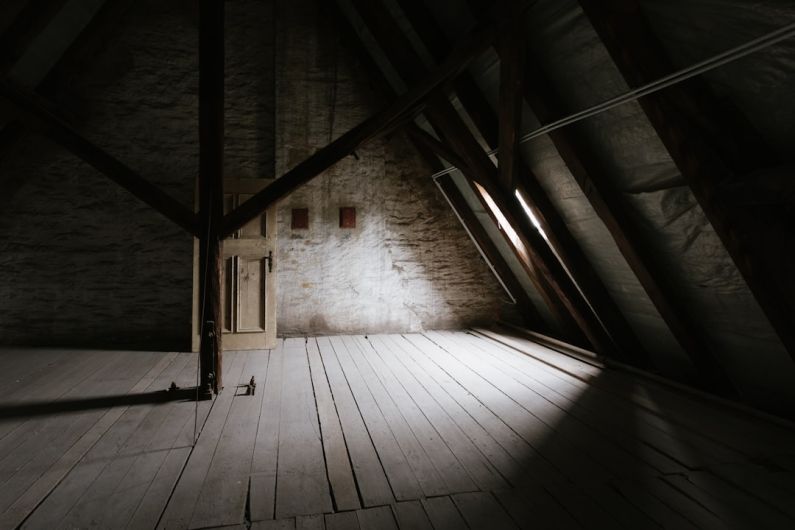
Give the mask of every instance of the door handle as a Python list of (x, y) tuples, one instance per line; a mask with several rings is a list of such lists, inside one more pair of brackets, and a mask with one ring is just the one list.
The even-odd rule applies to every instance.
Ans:
[(265, 259), (267, 259), (268, 263), (268, 272), (270, 273), (272, 272), (273, 264), (273, 252), (269, 250), (268, 255)]

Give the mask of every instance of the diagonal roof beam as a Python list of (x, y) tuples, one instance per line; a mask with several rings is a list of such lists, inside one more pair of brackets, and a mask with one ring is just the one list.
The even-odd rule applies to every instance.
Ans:
[[(621, 195), (610, 186), (608, 177), (600, 171), (601, 161), (575, 131), (568, 128), (562, 128), (550, 132), (549, 137), (591, 206), (607, 228), (618, 248), (662, 318), (699, 373), (702, 384), (711, 389), (726, 394), (733, 393), (731, 382), (722, 367), (711, 353), (709, 346), (702, 333), (686, 309), (686, 303), (676, 298), (676, 290), (669, 282), (645, 243), (643, 235), (637, 231), (638, 221)], [(525, 88), (526, 99), (531, 109), (541, 123), (547, 123), (563, 116), (562, 107), (543, 74), (531, 59), (527, 64), (527, 75), (534, 81)]]
[[(570, 313), (555, 292), (551, 285), (537, 271), (533, 266), (529, 255), (518, 248), (513, 242), (508, 234), (503, 228), (475, 184), (478, 178), (477, 174), (469, 168), (468, 164), (451, 148), (425, 131), (420, 130), (412, 134), (419, 144), (429, 150), (436, 156), (447, 161), (458, 169), (465, 177), (473, 193), (479, 200), (484, 210), (495, 225), (529, 278), (563, 332), (571, 343), (587, 344), (587, 340)], [(444, 174), (436, 182), (444, 182), (446, 178), (455, 186), (450, 175)], [(456, 186), (456, 191), (460, 196), (460, 192)], [(538, 317), (539, 322), (544, 322)]]
[[(705, 82), (697, 79), (639, 99), (640, 105), (690, 187), (699, 204), (791, 357), (795, 360), (795, 278), (789, 269), (795, 258), (795, 247), (790, 244), (793, 215), (785, 208), (772, 208), (762, 214), (733, 206), (722, 201), (720, 190), (722, 182), (740, 179), (752, 171), (777, 164), (776, 156), (753, 133), (752, 127), (734, 109), (716, 102)], [(661, 45), (655, 38), (636, 0), (615, 0), (607, 3), (597, 0), (580, 0), (580, 4), (630, 86), (640, 86), (670, 73), (674, 70)]]
[[(677, 340), (700, 374), (702, 385), (725, 394), (733, 393), (732, 386), (725, 372), (711, 353), (707, 343), (698, 327), (687, 315), (684, 304), (676, 298), (676, 291), (669, 283), (664, 272), (655, 267), (656, 261), (645, 246), (643, 236), (633, 228), (639, 225), (619, 193), (609, 185), (610, 179), (600, 171), (601, 161), (582, 139), (570, 127), (553, 130), (549, 135), (550, 139), (589, 203), (604, 224), (641, 285)], [(548, 123), (563, 116), (563, 106), (532, 56), (528, 56), (525, 65), (525, 75), (524, 98), (540, 123)], [(484, 11), (486, 2), (480, 1)]]
[[(470, 207), (460, 189), (449, 174), (445, 174), (435, 181), (456, 215), (461, 221), (488, 263), (493, 269), (499, 280), (515, 300), (522, 313), (523, 320), (539, 329), (548, 329), (542, 318), (486, 231)], [(430, 134), (416, 126), (409, 126), (408, 131), (417, 148), (435, 169), (441, 169), (439, 157), (459, 167), (465, 167), (463, 161), (449, 148), (434, 138)], [(527, 270), (528, 276), (535, 285), (538, 291), (542, 293), (542, 286), (538, 285), (535, 271)], [(480, 200), (489, 216), (495, 222), (495, 226), (499, 226), (479, 193), (473, 189), (476, 196)], [(520, 264), (526, 267), (523, 257), (517, 256)], [(465, 168), (461, 173), (470, 174), (469, 170)], [(504, 237), (508, 238), (504, 231), (500, 230)], [(508, 239), (509, 247), (513, 248)]]
[(27, 126), (39, 132), (72, 153), (127, 190), (136, 197), (191, 234), (196, 234), (196, 223), (194, 213), (108, 153), (86, 139), (65, 122), (50, 111), (39, 97), (16, 88), (4, 81), (0, 81), (0, 97), (6, 100), (21, 113), (20, 117)]
[[(450, 176), (446, 175), (435, 182), (443, 194), (502, 286), (518, 306), (520, 314), (526, 325), (549, 333), (548, 326), (542, 318), (519, 280), (481, 222), (469, 206), (463, 194)], [(320, 6), (335, 22), (345, 43), (358, 59), (369, 79), (383, 98), (390, 100), (397, 98), (397, 94), (368, 52), (357, 38), (356, 33), (350, 22), (342, 13), (336, 3), (319, 1)], [(405, 128), (413, 145), (434, 171), (444, 169), (436, 154), (422, 142), (421, 133), (425, 133), (414, 123)]]
[(361, 145), (381, 134), (410, 114), (420, 111), (428, 98), (461, 72), (473, 60), (489, 47), (494, 40), (496, 31), (493, 25), (475, 30), (438, 68), (421, 80), (411, 89), (387, 107), (318, 151), (286, 173), (281, 177), (224, 217), (223, 235), (227, 237), (239, 228), (266, 210), (269, 206), (308, 182), (352, 152)]
[[(612, 344), (599, 322), (540, 233), (533, 225), (512, 193), (502, 189), (497, 185), (498, 171), (467, 128), (465, 122), (446, 99), (439, 104), (427, 109), (426, 116), (443, 139), (465, 163), (465, 169), (473, 171), (466, 177), (482, 186), (492, 198), (511, 226), (515, 229), (527, 251), (529, 260), (539, 278), (542, 292), (551, 303), (550, 309), (560, 316), (559, 304), (562, 305), (591, 344), (600, 354), (611, 354), (614, 350)], [(564, 329), (568, 329), (567, 320), (564, 316), (559, 320)]]
[[(48, 35), (46, 30), (50, 26), (56, 25), (68, 0), (27, 0), (13, 15), (11, 20), (0, 35), (0, 78), (8, 78), (20, 87), (33, 89), (41, 83), (49, 70), (47, 58), (58, 55), (63, 43), (48, 43), (49, 53), (42, 54), (36, 45), (37, 39), (45, 40)], [(25, 131), (19, 122), (5, 123), (5, 117), (0, 117), (0, 133), (3, 137), (3, 142), (0, 146), (0, 155), (22, 137)], [(91, 16), (91, 7), (85, 10), (85, 16)], [(70, 20), (72, 25), (80, 21)]]
[[(648, 356), (633, 330), (623, 315), (546, 193), (533, 173), (519, 158), (518, 182), (528, 200), (528, 204), (547, 235), (551, 244), (564, 262), (591, 303), (617, 345), (623, 360), (639, 366), (648, 366)], [(465, 74), (456, 80), (454, 88), (464, 108), (478, 131), (491, 148), (498, 144), (498, 121), (490, 104), (485, 98), (471, 75)], [(447, 53), (449, 46), (442, 29), (434, 19), (424, 2), (420, 0), (398, 0), (399, 5), (427, 50), (437, 59)], [(525, 72), (523, 85), (526, 89), (536, 80)]]
[(59, 11), (67, 0), (28, 0), (16, 15), (11, 23), (0, 36), (0, 72), (5, 73), (9, 71), (20, 58), (31, 43)]
[[(435, 97), (425, 111), (426, 116), (442, 138), (465, 162), (473, 171), (477, 180), (489, 193), (512, 225), (517, 228), (534, 266), (549, 284), (593, 346), (601, 353), (612, 352), (612, 345), (597, 319), (545, 241), (521, 209), (519, 202), (513, 195), (513, 190), (505, 191), (497, 186), (498, 179), (497, 170), (454, 108), (446, 97)], [(421, 60), (402, 31), (387, 14), (380, 2), (354, 0), (353, 4), (384, 52), (400, 75), (409, 82), (423, 75), (424, 68)]]

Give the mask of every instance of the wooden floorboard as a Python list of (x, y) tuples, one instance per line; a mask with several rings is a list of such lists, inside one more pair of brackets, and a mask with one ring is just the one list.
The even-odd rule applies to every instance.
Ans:
[(261, 409), (263, 392), (250, 394), (246, 385), (253, 376), (256, 381), (265, 382), (267, 375), (269, 353), (263, 349), (237, 353), (245, 357), (245, 365), (236, 385), (225, 390), (234, 392), (232, 404), (199, 495), (190, 526), (196, 528), (241, 524), (245, 522), (245, 510), (249, 489), (249, 478)]
[[(576, 405), (578, 409), (585, 409), (583, 414), (592, 417), (598, 417), (600, 425), (608, 426), (620, 432), (623, 427), (637, 425), (636, 431), (629, 440), (640, 439), (645, 444), (685, 467), (698, 468), (715, 461), (727, 462), (742, 458), (741, 454), (722, 445), (714, 443), (701, 436), (693, 436), (690, 432), (676, 429), (663, 418), (644, 408), (633, 406), (632, 402), (622, 399), (596, 385), (582, 380), (563, 370), (556, 369), (534, 358), (491, 341), (480, 339), (468, 334), (458, 334), (459, 339), (494, 351), (502, 362), (517, 362), (536, 379), (566, 398), (572, 405), (565, 407), (569, 411)], [(589, 390), (589, 400), (578, 400), (579, 396)], [(550, 351), (541, 350), (549, 358)], [(676, 472), (674, 468), (665, 472)]]
[[(410, 348), (402, 337), (387, 336), (381, 338), (385, 342), (389, 342), (393, 348), (379, 350), (382, 357), (391, 359), (398, 372), (404, 370), (402, 379), (409, 385), (412, 377), (420, 386), (411, 393), (416, 396), (421, 397), (420, 388), (426, 392), (431, 398), (469, 439), (499, 474), (500, 479), (494, 479), (501, 484), (509, 483), (507, 478), (516, 473), (519, 463), (508, 451), (517, 449), (519, 453), (526, 448), (518, 437), (498, 418), (482, 407), (461, 388), (455, 386), (448, 392), (443, 384), (455, 385), (451, 378), (445, 379), (446, 374), (439, 370), (434, 374), (443, 382), (436, 381), (431, 371), (425, 370), (421, 363), (417, 363), (403, 347)], [(461, 404), (456, 400), (456, 396), (461, 397)], [(503, 440), (504, 447), (498, 440)]]
[[(31, 528), (51, 528), (60, 524), (76, 528), (87, 526), (101, 526), (99, 518), (106, 515), (102, 510), (116, 485), (124, 478), (134, 460), (133, 454), (139, 451), (139, 446), (151, 437), (151, 431), (159, 425), (158, 413), (163, 409), (153, 403), (128, 408), (91, 448), (73, 468), (54, 494), (49, 495), (25, 526)], [(176, 380), (188, 361), (188, 356), (182, 356), (170, 361), (168, 366), (146, 387), (137, 390), (141, 391), (165, 390), (171, 382)]]
[[(95, 405), (85, 409), (81, 408), (85, 401), (112, 395), (121, 396), (142, 391), (147, 388), (168, 363), (163, 363), (162, 356), (132, 352), (124, 352), (117, 357), (117, 364), (108, 364), (93, 373), (89, 379), (82, 380), (77, 387), (63, 395), (63, 399), (68, 399), (75, 410), (59, 414), (47, 415), (43, 422), (37, 417), (37, 426), (22, 442), (5, 454), (0, 466), (0, 476), (4, 478), (0, 492), (0, 511), (2, 520), (18, 521), (20, 517), (25, 517), (40, 502), (83, 455), (128, 409), (124, 406)], [(115, 367), (120, 367), (123, 371), (117, 372)]]
[(271, 351), (266, 379), (262, 389), (257, 389), (263, 393), (263, 401), (259, 418), (251, 467), (250, 486), (250, 508), (252, 520), (256, 521), (273, 519), (275, 510), (277, 466), (280, 431), (280, 421), (283, 380), (283, 341), (279, 340), (275, 349)]
[(474, 492), (453, 495), (452, 498), (467, 524), (471, 528), (490, 528), (496, 530), (514, 530), (518, 528), (515, 522), (510, 516), (499, 504), (491, 493), (487, 492)]
[[(450, 354), (427, 337), (421, 336), (414, 342), (425, 356), (448, 374), (475, 396), (526, 442), (531, 446), (538, 455), (571, 480), (589, 480), (601, 481), (608, 480), (611, 476), (604, 462), (596, 461), (588, 457), (571, 444), (570, 439), (556, 438), (550, 427), (524, 408), (511, 397), (477, 371), (470, 370), (456, 355)], [(462, 353), (457, 350), (456, 354)]]
[[(387, 383), (380, 377), (381, 371), (375, 370), (366, 357), (374, 356), (366, 340), (359, 340), (355, 337), (344, 337), (354, 364), (373, 396), (381, 413), (388, 424), (401, 450), (405, 456), (426, 496), (449, 494), (455, 491), (470, 491), (474, 486), (463, 468), (444, 444), (439, 439), (437, 434), (415, 407), (409, 407), (409, 403), (400, 403), (400, 399), (390, 394)], [(446, 482), (445, 475), (451, 478)]]
[[(214, 399), (212, 408), (196, 444), (193, 448), (160, 520), (159, 526), (165, 528), (188, 528), (191, 521), (206, 478), (235, 397), (234, 386), (227, 388)], [(228, 385), (241, 379), (247, 355), (236, 352), (228, 352), (224, 357), (224, 373)]]
[[(94, 351), (78, 356), (71, 362), (49, 362), (46, 367), (28, 379), (20, 386), (13, 385), (9, 390), (9, 396), (3, 396), (4, 407), (15, 407), (20, 405), (58, 401), (91, 377), (108, 363), (112, 363), (122, 355), (118, 352), (108, 352)], [(48, 421), (48, 417), (18, 417), (5, 418), (0, 427), (0, 454), (7, 455), (12, 448), (30, 437), (31, 433), (44, 427)]]
[(329, 484), (331, 486), (334, 509), (342, 511), (359, 509), (361, 506), (348, 450), (335, 403), (322, 362), (317, 341), (313, 338), (307, 342), (307, 354), (311, 373), (312, 383), (315, 398), (322, 437), (322, 441)]
[[(197, 355), (110, 351), (0, 349), (0, 366), (16, 379), (0, 395), (0, 489), (0, 528), (332, 529), (410, 530), (482, 529), (745, 529), (795, 527), (795, 449), (789, 445), (795, 438), (788, 428), (623, 372), (572, 358), (508, 334), (439, 331), (414, 334), (280, 339), (274, 351), (229, 352), (224, 356), (226, 388), (212, 401), (144, 399), (172, 383), (187, 389), (195, 384)], [(245, 395), (252, 375), (258, 384), (253, 395)]]
[[(409, 500), (423, 497), (421, 486), (414, 472), (396, 439), (391, 428), (370, 391), (364, 379), (357, 369), (342, 338), (333, 336), (330, 340), (336, 360), (342, 370), (345, 380), (353, 395), (360, 414), (363, 419), (388, 479), (396, 500)], [(333, 363), (334, 359), (329, 354), (329, 363)], [(340, 386), (345, 383), (340, 382)]]
[(294, 516), (330, 512), (332, 508), (317, 411), (312, 386), (305, 339), (286, 339), (283, 351), (283, 381), (287, 382), (282, 391), (276, 494), (276, 510), (275, 515), (277, 519)]
[[(393, 348), (393, 344), (384, 337), (369, 337), (374, 346), (373, 350), (374, 354), (370, 356), (377, 372), (390, 381), (395, 391), (398, 403), (412, 407), (415, 415), (422, 414), (428, 426), (432, 427), (479, 488), (488, 490), (507, 487), (508, 483), (490, 463), (471, 440), (467, 434), (433, 398), (414, 376), (395, 358), (398, 353)], [(472, 490), (470, 483), (457, 487), (451, 485), (456, 492)]]
[[(502, 350), (495, 344), (464, 334), (453, 334), (454, 339), (473, 349), (480, 359), (493, 365), (548, 401), (630, 453), (635, 454), (658, 472), (665, 473), (675, 473), (684, 471), (684, 465), (679, 462), (686, 459), (693, 468), (707, 460), (689, 460), (678, 444), (670, 445), (658, 445), (662, 433), (616, 401), (608, 402), (597, 392), (592, 391), (585, 399), (581, 399), (585, 386), (579, 387), (556, 376), (545, 369), (544, 365), (516, 352)], [(636, 423), (643, 422), (644, 429), (634, 429)], [(669, 451), (675, 456), (666, 456)], [(655, 435), (648, 435), (650, 430)]]
[(537, 385), (525, 384), (521, 378), (500, 369), (489, 362), (490, 358), (483, 355), (474, 355), (466, 345), (450, 339), (450, 334), (433, 333), (429, 336), (449, 352), (454, 348), (460, 348), (456, 357), (465, 367), (478, 374), (540, 421), (545, 427), (545, 436), (553, 437), (557, 444), (563, 442), (570, 444), (572, 452), (588, 455), (590, 460), (601, 463), (614, 477), (625, 478), (639, 474), (651, 475), (655, 470), (642, 460), (638, 459), (633, 452), (628, 452), (568, 412), (566, 408), (559, 407), (534, 390)]
[(383, 505), (394, 501), (394, 497), (382, 463), (350, 387), (347, 382), (329, 338), (318, 338), (317, 342), (320, 353), (322, 366), (327, 378), (340, 422), (361, 500), (364, 507)]

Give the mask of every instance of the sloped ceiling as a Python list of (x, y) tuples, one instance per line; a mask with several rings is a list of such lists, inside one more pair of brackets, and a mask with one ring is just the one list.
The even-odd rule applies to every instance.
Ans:
[[(791, 410), (795, 402), (795, 365), (700, 207), (690, 188), (638, 103), (632, 101), (571, 127), (596, 155), (592, 159), (627, 206), (657, 265), (674, 291), (686, 318), (702, 331), (706, 344), (741, 396), (752, 403), (781, 411)], [(679, 379), (695, 378), (692, 363), (653, 303), (547, 135), (522, 144), (522, 155), (652, 359), (656, 370)], [(547, 83), (569, 113), (582, 110), (628, 91), (629, 87), (577, 1), (539, 0), (526, 11), (527, 47), (545, 79), (527, 78), (526, 83)], [(641, 2), (642, 11), (675, 66), (681, 68), (765, 34), (795, 20), (795, 8), (786, 1), (754, 2), (701, 0), (669, 2), (648, 0)], [(791, 95), (795, 90), (795, 42), (791, 39), (704, 75), (714, 95), (736, 106), (780, 158), (792, 158), (789, 149), (794, 139), (795, 107)], [(451, 45), (467, 34), (483, 16), (465, 0), (438, 0), (425, 3), (433, 24), (440, 28)], [(337, 1), (362, 44), (396, 92), (404, 91), (407, 81), (398, 74), (352, 0)], [(433, 55), (408, 11), (415, 2), (384, 0), (384, 7), (399, 25), (427, 67), (434, 64)], [(496, 51), (479, 59), (469, 71), (495, 111), (499, 102), (500, 62)], [(459, 171), (453, 176), (472, 208), (497, 242), (501, 237)], [(521, 133), (531, 132), (542, 124), (525, 104)], [(534, 303), (547, 320), (552, 320), (537, 292), (525, 282)], [(501, 250), (519, 276), (523, 273), (510, 249), (502, 242)], [(418, 123), (431, 132), (423, 118)]]

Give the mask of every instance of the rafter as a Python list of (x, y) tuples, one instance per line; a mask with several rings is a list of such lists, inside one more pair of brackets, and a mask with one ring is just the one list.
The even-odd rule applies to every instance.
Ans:
[(191, 234), (196, 234), (196, 223), (194, 213), (111, 155), (86, 139), (64, 121), (49, 110), (41, 98), (14, 87), (6, 81), (0, 81), (0, 95), (19, 111), (19, 118), (30, 128), (42, 134), (69, 151), (127, 190), (136, 197)]
[[(617, 346), (622, 360), (641, 366), (648, 366), (648, 358), (642, 345), (585, 255), (533, 172), (519, 159), (518, 181), (531, 209), (547, 235), (550, 243), (564, 262), (607, 329)], [(470, 75), (465, 74), (456, 80), (454, 87), (460, 101), (478, 131), (491, 148), (498, 144), (498, 121), (494, 111)], [(420, 0), (397, 0), (414, 30), (430, 53), (436, 58), (443, 56), (449, 47), (441, 27), (436, 23), (424, 2)], [(525, 74), (525, 87), (534, 82), (534, 78)]]
[(238, 207), (224, 218), (223, 235), (227, 236), (261, 213), (271, 205), (306, 183), (351, 153), (361, 145), (383, 133), (410, 114), (420, 112), (428, 98), (461, 72), (470, 62), (491, 45), (495, 35), (495, 27), (489, 26), (477, 30), (465, 40), (463, 45), (455, 50), (438, 68), (424, 78), (418, 81), (414, 87), (384, 109), (318, 151), (279, 178), (273, 183)]
[[(602, 354), (611, 354), (613, 350), (612, 343), (588, 305), (547, 243), (524, 212), (513, 194), (509, 191), (502, 190), (497, 184), (497, 170), (467, 128), (464, 122), (450, 103), (432, 106), (427, 112), (430, 122), (434, 125), (442, 138), (465, 162), (465, 166), (473, 172), (467, 176), (473, 181), (478, 182), (487, 191), (509, 223), (515, 229), (528, 253), (529, 260), (537, 274), (546, 283), (541, 286), (548, 285), (551, 290), (546, 296), (551, 299), (557, 298), (595, 349)], [(553, 307), (552, 312), (559, 313), (558, 309)], [(565, 319), (561, 324), (566, 327)]]
[(61, 9), (66, 0), (29, 0), (16, 15), (13, 21), (0, 36), (0, 73), (5, 74), (23, 54), (30, 44)]
[(495, 273), (506, 289), (515, 300), (517, 306), (520, 310), (522, 319), (538, 329), (547, 329), (546, 325), (522, 286), (517, 280), (497, 248), (469, 206), (460, 190), (450, 175), (444, 175), (436, 181), (438, 185), (454, 212), (466, 229), (483, 255), (489, 266), (494, 269)]
[[(425, 131), (420, 131), (413, 134), (419, 145), (429, 150), (437, 157), (443, 159), (452, 164), (467, 178), (467, 182), (472, 192), (479, 201), (482, 207), (503, 237), (506, 244), (512, 251), (538, 293), (559, 325), (561, 330), (570, 342), (581, 344), (587, 344), (587, 339), (578, 326), (551, 286), (534, 268), (527, 253), (520, 250), (514, 243), (505, 229), (501, 226), (501, 222), (497, 219), (475, 183), (475, 174), (455, 151)], [(455, 186), (450, 175), (442, 175), (439, 180), (447, 179)], [(470, 214), (469, 206), (463, 203), (461, 208), (465, 207)], [(456, 193), (461, 194), (456, 186)], [(543, 321), (538, 317), (539, 323)]]
[[(64, 0), (31, 0), (26, 2), (0, 37), (0, 77), (5, 77), (14, 67), (20, 59), (24, 60), (25, 52), (41, 33), (59, 16), (63, 16)], [(63, 54), (49, 70), (40, 70), (23, 68), (23, 78), (12, 77), (13, 81), (36, 92), (58, 76), (61, 69), (83, 51), (87, 44), (95, 42), (97, 35), (102, 27), (105, 31), (111, 31), (108, 16), (110, 12), (122, 11), (125, 6), (134, 0), (115, 0), (111, 2), (104, 2), (101, 8), (92, 13), (91, 9), (82, 11), (82, 15), (90, 17), (90, 22), (79, 32)], [(0, 125), (0, 157), (4, 156), (27, 132), (24, 126), (16, 120)], [(5, 185), (7, 195), (14, 193), (15, 189), (9, 189), (8, 182), (3, 182), (0, 175), (0, 183)]]
[[(795, 254), (795, 248), (790, 244), (793, 213), (785, 208), (771, 209), (763, 215), (756, 215), (722, 202), (719, 190), (722, 182), (740, 178), (752, 171), (777, 164), (776, 156), (759, 139), (745, 119), (729, 105), (719, 104), (703, 81), (697, 79), (639, 99), (640, 105), (691, 189), (699, 204), (764, 312), (790, 354), (795, 360), (795, 279), (790, 270)], [(657, 41), (636, 0), (617, 0), (607, 3), (596, 0), (580, 0), (580, 4), (630, 86), (640, 86), (672, 72), (673, 68), (662, 47)]]
[[(489, 235), (481, 222), (469, 207), (463, 195), (449, 175), (446, 175), (436, 181), (451, 207), (481, 252), (499, 281), (514, 300), (519, 310), (520, 315), (526, 325), (536, 329), (543, 329), (550, 333), (547, 325), (530, 299), (518, 278)], [(355, 31), (348, 20), (334, 3), (319, 1), (320, 6), (335, 22), (345, 43), (358, 59), (368, 78), (382, 97), (388, 100), (397, 99), (397, 94), (375, 62), (355, 36)], [(424, 144), (417, 131), (422, 132), (416, 124), (412, 124), (405, 128), (411, 141), (420, 154), (434, 171), (442, 169), (439, 159), (435, 153)]]
[[(610, 341), (596, 318), (545, 241), (521, 209), (519, 203), (513, 196), (513, 191), (506, 192), (497, 186), (498, 178), (496, 169), (446, 97), (435, 97), (424, 111), (430, 122), (447, 144), (452, 147), (474, 173), (473, 177), (488, 191), (513, 226), (517, 228), (535, 268), (551, 286), (555, 293), (596, 349), (603, 353), (611, 351)], [(380, 2), (355, 0), (353, 4), (398, 73), (410, 83), (424, 74), (422, 62), (403, 33), (387, 15)]]
[[(666, 273), (660, 269), (645, 243), (643, 235), (637, 231), (638, 221), (618, 192), (610, 186), (608, 176), (601, 172), (602, 163), (585, 142), (572, 129), (562, 128), (551, 132), (549, 136), (553, 144), (591, 206), (602, 221), (637, 279), (678, 342), (699, 372), (703, 383), (707, 386), (723, 393), (732, 393), (731, 384), (722, 367), (710, 352), (709, 347), (698, 327), (688, 314), (685, 303), (676, 297), (676, 290), (667, 279)], [(527, 76), (534, 81), (527, 84), (525, 91), (526, 99), (532, 111), (541, 123), (547, 123), (563, 116), (562, 107), (541, 70), (531, 59), (527, 62)]]

